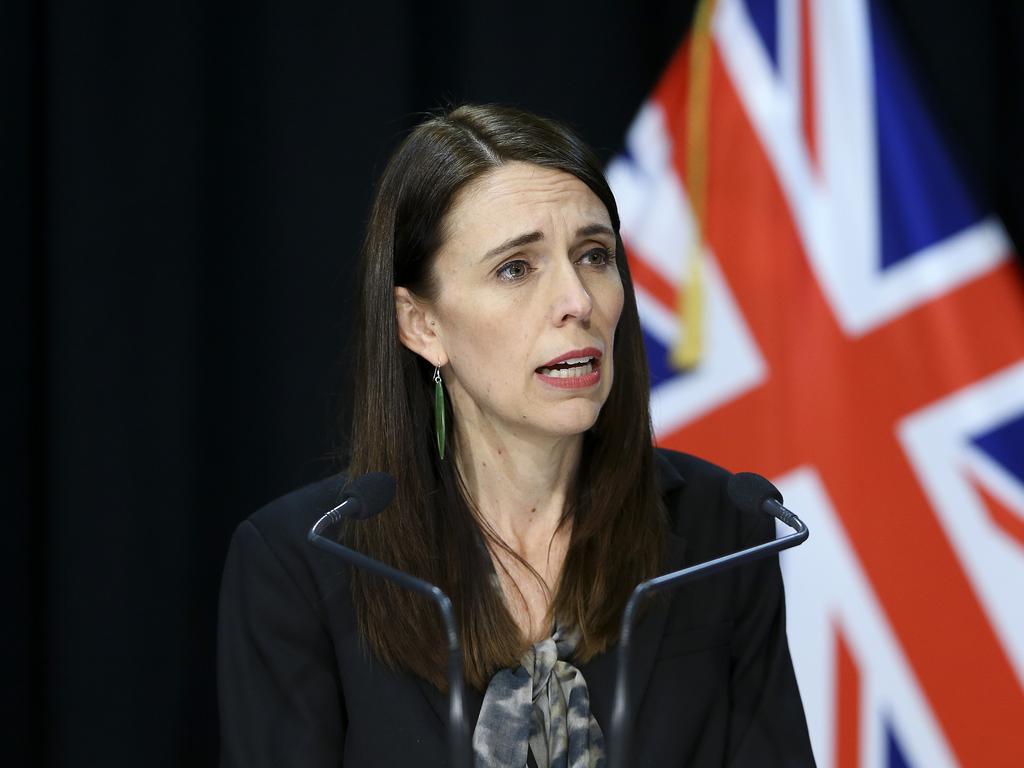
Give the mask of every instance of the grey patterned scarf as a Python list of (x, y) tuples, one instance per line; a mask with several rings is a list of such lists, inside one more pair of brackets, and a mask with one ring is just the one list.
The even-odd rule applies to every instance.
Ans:
[(571, 657), (578, 642), (578, 632), (564, 632), (557, 627), (554, 635), (532, 646), (524, 655), (519, 668), (502, 670), (494, 675), (485, 693), (473, 740), (476, 768), (522, 768), (527, 765), (528, 745), (539, 768), (605, 768), (603, 733), (591, 712), (588, 688), (581, 672), (565, 660)]

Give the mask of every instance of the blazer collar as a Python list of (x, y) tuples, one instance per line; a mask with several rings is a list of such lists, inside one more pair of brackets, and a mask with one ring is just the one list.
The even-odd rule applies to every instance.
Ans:
[(655, 449), (654, 453), (655, 459), (655, 469), (660, 489), (663, 495), (678, 489), (682, 487), (686, 484), (686, 480), (669, 460), (661, 449)]
[[(443, 693), (421, 677), (415, 676), (416, 683), (427, 700), (431, 708), (437, 716), (442, 727), (447, 730), (449, 718), (449, 698), (447, 693)], [(470, 736), (472, 736), (483, 703), (483, 693), (466, 684), (464, 688), (465, 694), (465, 716), (467, 720)]]

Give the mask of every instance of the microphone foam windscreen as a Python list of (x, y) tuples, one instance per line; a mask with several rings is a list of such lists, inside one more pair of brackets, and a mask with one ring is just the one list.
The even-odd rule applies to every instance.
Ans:
[(384, 510), (392, 502), (396, 488), (396, 482), (393, 476), (384, 472), (371, 472), (354, 479), (347, 487), (344, 496), (359, 501), (359, 508), (357, 514), (353, 516), (364, 519), (374, 516)]
[(727, 492), (731, 501), (740, 509), (756, 514), (761, 511), (763, 503), (769, 499), (773, 499), (781, 504), (783, 500), (782, 494), (778, 490), (769, 480), (755, 473), (743, 472), (730, 477), (727, 486)]

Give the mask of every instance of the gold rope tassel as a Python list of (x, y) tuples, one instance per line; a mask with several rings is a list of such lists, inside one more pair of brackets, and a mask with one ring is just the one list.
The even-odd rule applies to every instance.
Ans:
[(699, 363), (703, 353), (704, 323), (704, 274), (703, 257), (705, 234), (709, 134), (710, 84), (712, 44), (711, 24), (717, 0), (701, 0), (696, 11), (690, 42), (690, 73), (686, 109), (687, 138), (685, 150), (686, 172), (685, 186), (690, 199), (694, 220), (693, 236), (687, 254), (686, 284), (678, 292), (678, 312), (680, 320), (680, 337), (671, 352), (670, 361), (675, 368), (682, 370), (693, 368)]

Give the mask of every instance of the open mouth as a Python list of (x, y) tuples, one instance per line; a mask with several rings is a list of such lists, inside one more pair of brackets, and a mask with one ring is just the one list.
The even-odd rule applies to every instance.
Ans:
[(592, 374), (600, 365), (599, 358), (590, 356), (571, 358), (548, 367), (541, 367), (535, 370), (543, 376), (562, 379), (580, 378)]

